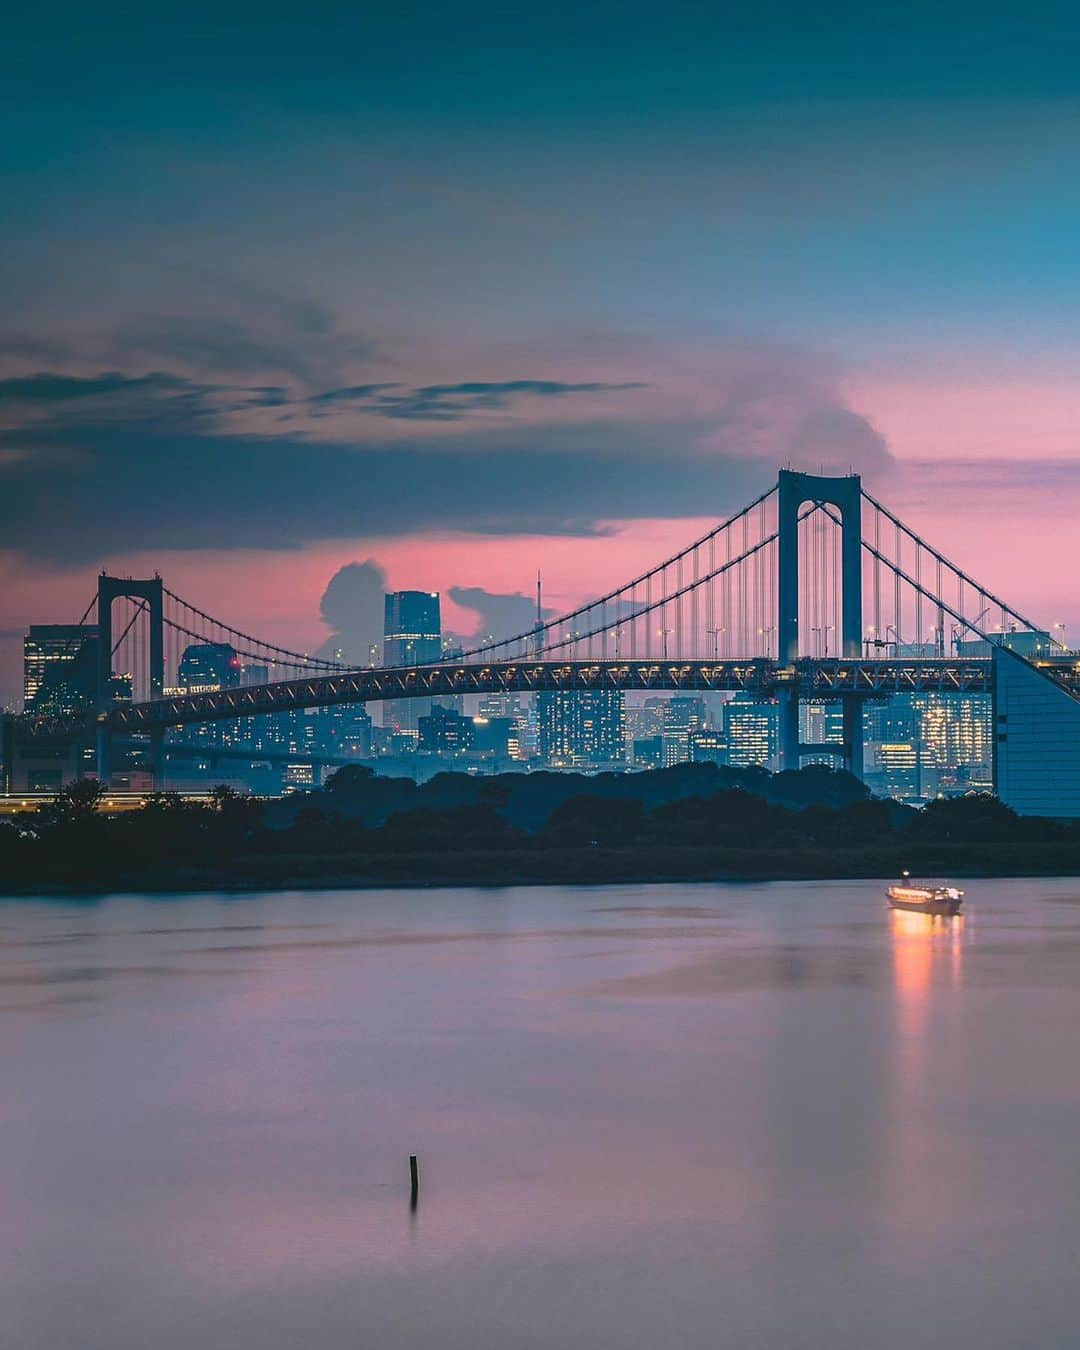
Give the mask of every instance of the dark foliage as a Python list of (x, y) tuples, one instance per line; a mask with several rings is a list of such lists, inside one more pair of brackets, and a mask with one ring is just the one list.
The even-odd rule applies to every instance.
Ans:
[(909, 867), (918, 874), (949, 872), (1070, 872), (1080, 870), (1080, 826), (1018, 816), (989, 795), (937, 801), (921, 812), (871, 798), (852, 777), (822, 768), (775, 776), (700, 765), (636, 775), (510, 775), (478, 781), (446, 774), (421, 788), (404, 780), (380, 780), (365, 769), (339, 771), (326, 790), (268, 804), (219, 787), (208, 804), (187, 802), (175, 793), (155, 793), (141, 810), (106, 814), (96, 782), (73, 783), (46, 806), (0, 825), (0, 867), (8, 887), (30, 889), (314, 883), (319, 880), (599, 880), (712, 875), (778, 876), (883, 875)]

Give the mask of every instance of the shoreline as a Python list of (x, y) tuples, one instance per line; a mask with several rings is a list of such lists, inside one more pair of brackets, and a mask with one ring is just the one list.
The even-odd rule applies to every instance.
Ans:
[(110, 868), (92, 872), (61, 868), (30, 878), (8, 877), (1, 884), (6, 898), (29, 898), (52, 895), (92, 898), (121, 893), (237, 893), (297, 890), (440, 889), (466, 886), (489, 887), (561, 885), (741, 883), (810, 880), (885, 880), (909, 869), (915, 876), (966, 879), (1005, 877), (1080, 877), (1080, 851), (1074, 843), (1053, 844), (1042, 842), (840, 850), (735, 850), (728, 848), (631, 848), (575, 847), (562, 849), (359, 855), (291, 858), (269, 855), (235, 858), (227, 865)]

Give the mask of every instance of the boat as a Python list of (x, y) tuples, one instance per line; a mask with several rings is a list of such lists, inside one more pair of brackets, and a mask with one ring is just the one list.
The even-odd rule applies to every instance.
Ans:
[(940, 916), (953, 916), (959, 913), (964, 892), (952, 886), (927, 886), (914, 884), (909, 881), (909, 874), (905, 871), (903, 883), (891, 884), (886, 891), (889, 906), (895, 909)]

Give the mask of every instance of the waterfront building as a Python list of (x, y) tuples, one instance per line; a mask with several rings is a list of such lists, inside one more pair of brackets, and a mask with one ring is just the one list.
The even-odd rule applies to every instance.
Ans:
[(819, 764), (836, 766), (842, 763), (844, 754), (844, 734), (842, 704), (837, 700), (807, 700), (800, 703), (800, 739), (803, 744), (818, 747), (836, 744), (835, 752), (819, 748), (800, 756), (800, 763), (804, 765)]
[(993, 754), (991, 698), (989, 694), (929, 694), (898, 694), (889, 699), (867, 705), (864, 715), (865, 775), (867, 785), (877, 794), (905, 799), (966, 790), (991, 784)]
[(734, 767), (745, 767), (753, 765), (775, 768), (778, 753), (779, 735), (779, 715), (777, 703), (757, 700), (748, 695), (737, 694), (725, 706), (725, 727), (728, 750), (728, 762)]
[(540, 757), (548, 766), (566, 768), (611, 765), (623, 760), (625, 751), (624, 698), (622, 692), (605, 690), (574, 693), (544, 692), (537, 696)]
[(725, 766), (728, 762), (728, 742), (724, 735), (712, 729), (704, 729), (691, 734), (689, 739), (690, 759), (694, 763), (709, 762)]
[(25, 710), (56, 716), (78, 715), (93, 706), (97, 696), (98, 629), (96, 625), (31, 625), (23, 640), (23, 701)]
[(632, 740), (630, 761), (635, 768), (644, 769), (662, 768), (663, 758), (663, 745), (662, 736), (658, 734), (654, 736), (638, 738)]
[(451, 759), (461, 757), (472, 749), (474, 741), (474, 720), (452, 709), (435, 706), (429, 712), (419, 718), (417, 749), (421, 753)]

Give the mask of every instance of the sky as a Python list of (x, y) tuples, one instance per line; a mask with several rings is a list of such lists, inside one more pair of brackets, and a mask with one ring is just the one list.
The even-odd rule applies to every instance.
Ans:
[(192, 6), (161, 20), (141, 6), (19, 6), (6, 27), (0, 141), (0, 703), (17, 703), (25, 625), (78, 620), (101, 568), (133, 576), (159, 570), (172, 589), (244, 629), (291, 647), (366, 656), (383, 586), (442, 591), (447, 626), (464, 635), (519, 625), (542, 567), (548, 607), (560, 611), (624, 580), (768, 486), (780, 465), (860, 471), (872, 493), (1016, 608), (1080, 634), (1080, 595), (1072, 562), (1080, 498), (1080, 21), (1066, 6), (927, 6), (625, 4)]

